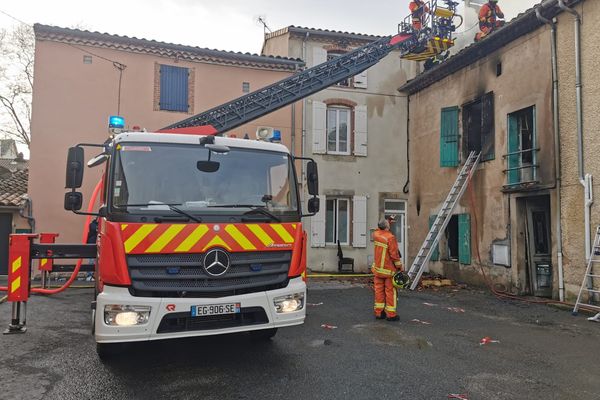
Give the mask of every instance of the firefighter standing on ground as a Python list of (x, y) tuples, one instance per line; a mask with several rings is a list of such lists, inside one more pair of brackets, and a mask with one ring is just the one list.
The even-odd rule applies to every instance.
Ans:
[(374, 280), (375, 302), (374, 306), (375, 318), (380, 319), (386, 318), (389, 321), (395, 321), (399, 320), (397, 313), (397, 292), (395, 287), (393, 286), (392, 277), (396, 271), (403, 269), (396, 238), (390, 231), (390, 222), (384, 219), (377, 224), (379, 229), (375, 231), (373, 235), (374, 243), (374, 262), (371, 269), (374, 276)]
[(497, 18), (504, 19), (504, 14), (498, 5), (498, 0), (491, 0), (482, 6), (479, 13), (479, 22), (480, 32), (476, 36), (476, 42), (482, 39), (491, 33), (496, 29), (504, 25), (504, 21), (497, 20), (499, 19)]
[(425, 13), (429, 12), (429, 9), (423, 0), (414, 0), (409, 4), (409, 8), (411, 12), (412, 18), (412, 25), (415, 30), (421, 30), (423, 25), (425, 21)]

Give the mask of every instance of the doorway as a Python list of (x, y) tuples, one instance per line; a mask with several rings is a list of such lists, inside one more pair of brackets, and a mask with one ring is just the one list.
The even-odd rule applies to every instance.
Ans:
[(384, 202), (384, 218), (388, 218), (391, 216), (395, 216), (396, 222), (390, 225), (390, 231), (396, 236), (399, 252), (400, 250), (402, 261), (406, 260), (406, 201), (402, 200), (390, 200), (386, 199)]
[(552, 254), (550, 207), (550, 201), (549, 196), (526, 198), (526, 224), (525, 235), (526, 247), (527, 283), (529, 290), (534, 296), (547, 297), (552, 297), (553, 279)]
[(7, 275), (8, 271), (8, 260), (9, 240), (9, 236), (12, 232), (12, 214), (4, 213), (0, 213), (0, 275)]

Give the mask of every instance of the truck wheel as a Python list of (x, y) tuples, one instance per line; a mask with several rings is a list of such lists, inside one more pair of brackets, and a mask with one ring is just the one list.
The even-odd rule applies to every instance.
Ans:
[(251, 337), (257, 340), (266, 341), (270, 340), (272, 338), (276, 335), (278, 328), (270, 328), (272, 329), (267, 329), (254, 331), (250, 332)]
[(122, 353), (123, 347), (121, 343), (96, 343), (96, 351), (98, 356), (100, 360), (105, 361), (109, 360), (113, 358), (118, 354)]

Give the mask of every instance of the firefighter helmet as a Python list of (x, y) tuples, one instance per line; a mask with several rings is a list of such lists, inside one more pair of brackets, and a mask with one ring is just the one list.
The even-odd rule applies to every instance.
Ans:
[(401, 289), (408, 287), (409, 282), (409, 278), (407, 274), (406, 274), (402, 271), (398, 271), (393, 275), (392, 280), (393, 284), (395, 288), (403, 288)]

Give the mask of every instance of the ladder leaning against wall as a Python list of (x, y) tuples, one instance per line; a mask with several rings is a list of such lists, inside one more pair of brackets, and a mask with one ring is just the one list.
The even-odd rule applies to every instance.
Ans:
[(410, 289), (413, 290), (417, 287), (420, 279), (440, 239), (452, 216), (452, 212), (464, 193), (480, 161), (481, 153), (472, 151), (466, 161), (448, 195), (443, 204), (441, 209), (431, 227), (417, 255), (412, 264), (408, 274), (411, 280), (411, 284)]
[[(600, 296), (600, 225), (597, 229), (593, 247), (592, 248), (587, 267), (573, 311), (573, 315), (577, 315), (580, 305), (599, 312), (593, 317), (587, 319), (591, 321), (600, 322), (600, 305), (595, 304), (591, 304), (594, 299)], [(584, 291), (588, 293), (588, 303), (582, 303)]]

